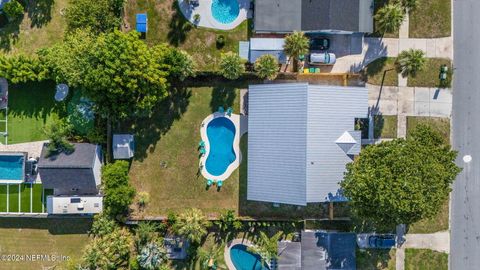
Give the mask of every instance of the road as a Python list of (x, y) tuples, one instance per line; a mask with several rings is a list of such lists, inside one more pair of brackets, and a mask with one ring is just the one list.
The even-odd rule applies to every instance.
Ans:
[[(480, 42), (480, 0), (453, 0), (454, 16), (454, 56), (453, 111), (452, 119), (453, 123), (453, 147), (459, 151), (458, 164), (463, 170), (454, 182), (451, 205), (451, 241), (449, 270), (461, 270), (480, 269), (480, 50), (478, 45)], [(462, 160), (465, 155), (470, 155), (472, 159), (469, 163)]]

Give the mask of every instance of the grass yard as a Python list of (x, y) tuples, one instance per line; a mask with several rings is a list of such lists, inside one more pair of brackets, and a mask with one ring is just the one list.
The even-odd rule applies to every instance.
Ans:
[(445, 231), (449, 229), (449, 200), (447, 199), (444, 203), (436, 216), (432, 218), (419, 221), (413, 224), (409, 225), (408, 229), (408, 233), (432, 233), (440, 231)]
[(450, 119), (448, 118), (434, 117), (424, 117), (408, 116), (407, 119), (407, 138), (415, 128), (416, 126), (420, 124), (424, 124), (429, 126), (434, 130), (435, 130), (441, 134), (445, 141), (445, 142), (449, 143), (450, 141)]
[[(379, 9), (388, 4), (391, 3), (396, 2), (392, 0), (374, 0), (374, 14), (376, 14)], [(388, 38), (398, 38), (399, 36), (399, 31), (397, 31), (393, 33), (385, 33), (383, 36), (383, 37)], [(374, 19), (374, 33), (371, 35), (381, 37), (383, 33), (377, 32), (377, 23)]]
[[(23, 212), (31, 212), (31, 199), (32, 185), (30, 184), (24, 184), (26, 185), (21, 185), (21, 195), (20, 193), (21, 198), (20, 211)], [(41, 205), (41, 200), (40, 203)]]
[[(0, 212), (18, 212), (31, 213), (29, 212), (38, 213), (42, 213), (42, 184), (27, 184), (4, 184), (0, 185)], [(8, 210), (7, 207), (7, 185), (8, 187)]]
[(64, 18), (61, 14), (67, 5), (68, 0), (45, 0), (43, 1), (23, 1), (29, 3), (27, 7), (27, 11), (24, 17), (20, 22), (7, 24), (6, 26), (0, 29), (0, 49), (6, 52), (31, 54), (40, 48), (51, 46), (55, 43), (61, 41), (63, 38), (66, 23)]
[(438, 270), (448, 270), (448, 254), (440, 252), (424, 249), (405, 249), (405, 270), (429, 270), (433, 269)]
[(414, 10), (410, 12), (409, 21), (409, 38), (429, 38), (446, 37), (451, 35), (451, 0), (417, 0), (417, 6)]
[(7, 185), (0, 185), (0, 212), (6, 212), (7, 210)]
[(79, 260), (82, 255), (84, 247), (90, 241), (87, 233), (91, 226), (92, 219), (82, 218), (30, 218), (22, 217), (20, 218), (0, 218), (0, 248), (3, 254), (34, 255), (61, 255), (70, 257), (69, 261), (60, 262), (36, 261), (14, 262), (0, 262), (0, 269), (21, 270), (54, 269), (65, 269)]
[(9, 202), (8, 211), (11, 212), (18, 212), (20, 211), (19, 206), (19, 185), (13, 184), (14, 185), (9, 185), (8, 191), (9, 197)]
[(358, 270), (395, 270), (395, 255), (396, 249), (387, 250), (373, 249), (363, 250), (357, 249), (356, 256), (356, 266)]
[(374, 120), (374, 138), (396, 138), (397, 136), (397, 116), (395, 115), (375, 115)]
[(394, 86), (398, 86), (398, 75), (395, 69), (395, 64), (396, 58), (390, 57), (383, 57), (376, 60), (367, 65), (365, 69), (362, 72), (364, 79), (367, 83), (375, 85)]
[(450, 59), (434, 58), (427, 58), (425, 68), (417, 73), (416, 77), (408, 76), (408, 86), (415, 87), (441, 87), (440, 83), (439, 76), (441, 66), (446, 65), (448, 66), (449, 70), (447, 77), (446, 83), (442, 87), (450, 87), (452, 76), (452, 65)]
[[(135, 29), (135, 14), (141, 12), (146, 12), (148, 16), (148, 32), (146, 36), (146, 42), (151, 45), (165, 42), (185, 50), (191, 54), (197, 64), (199, 69), (203, 71), (208, 70), (217, 70), (221, 53), (231, 51), (238, 52), (238, 41), (244, 40), (248, 39), (250, 23), (246, 21), (236, 28), (228, 31), (223, 31), (204, 28), (197, 28), (186, 19), (177, 7), (177, 0), (128, 0), (126, 4), (126, 20), (130, 26), (129, 30)], [(225, 44), (223, 48), (217, 48), (216, 39), (220, 35), (225, 36)]]
[[(45, 140), (47, 139), (43, 131), (45, 125), (59, 118), (59, 115), (63, 114), (64, 108), (63, 103), (56, 103), (54, 99), (55, 89), (55, 83), (50, 81), (11, 85), (9, 90), (8, 131), (8, 143), (10, 144), (34, 141)], [(4, 119), (4, 112), (1, 118)]]

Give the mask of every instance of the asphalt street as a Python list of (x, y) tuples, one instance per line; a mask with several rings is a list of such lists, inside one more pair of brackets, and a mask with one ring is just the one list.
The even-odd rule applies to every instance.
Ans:
[(454, 26), (453, 30), (454, 36), (454, 70), (453, 93), (453, 111), (452, 115), (453, 127), (453, 147), (460, 152), (456, 163), (464, 169), (454, 182), (451, 205), (451, 241), (449, 270), (459, 270), (480, 269), (480, 45), (480, 0), (453, 0), (454, 14)]

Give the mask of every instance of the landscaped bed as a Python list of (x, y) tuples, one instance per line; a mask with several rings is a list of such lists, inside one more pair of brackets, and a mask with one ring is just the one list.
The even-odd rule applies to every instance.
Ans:
[(405, 249), (405, 269), (412, 270), (428, 270), (432, 269), (439, 270), (448, 270), (448, 254), (446, 253), (439, 252), (426, 249)]
[(431, 38), (446, 37), (451, 35), (451, 0), (417, 0), (417, 7), (412, 11), (410, 11), (409, 22), (409, 38)]
[[(146, 12), (148, 16), (149, 27), (146, 36), (146, 42), (151, 45), (166, 42), (174, 46), (178, 46), (190, 53), (197, 64), (200, 70), (217, 70), (220, 58), (220, 54), (229, 51), (238, 52), (238, 41), (244, 40), (248, 40), (248, 36), (250, 23), (246, 21), (233, 30), (225, 31), (196, 27), (187, 20), (185, 18), (177, 6), (177, 0), (166, 0), (161, 2), (154, 0), (128, 0), (126, 4), (126, 17), (131, 29), (135, 27), (135, 19), (136, 13), (141, 13)], [(220, 35), (224, 36), (225, 42), (224, 46), (217, 46), (217, 39)]]
[(361, 250), (357, 249), (356, 256), (356, 264), (357, 269), (362, 270), (395, 270), (396, 256), (395, 258), (396, 249), (387, 250), (375, 249)]
[(364, 79), (367, 83), (375, 85), (394, 86), (398, 86), (398, 75), (395, 69), (395, 64), (396, 58), (392, 57), (382, 57), (368, 64), (362, 72)]

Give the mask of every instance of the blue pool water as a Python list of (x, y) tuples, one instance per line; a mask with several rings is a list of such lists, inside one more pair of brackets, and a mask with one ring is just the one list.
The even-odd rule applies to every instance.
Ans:
[(213, 0), (212, 2), (211, 11), (214, 18), (219, 22), (225, 24), (231, 23), (232, 22), (238, 17), (239, 13), (239, 5), (238, 0)]
[(207, 127), (207, 135), (210, 146), (207, 159), (205, 163), (205, 168), (211, 175), (216, 176), (222, 175), (225, 172), (229, 165), (235, 161), (236, 157), (233, 147), (233, 145), (235, 134), (235, 127), (232, 121), (225, 117), (219, 117), (210, 121)]
[(230, 250), (230, 255), (232, 262), (237, 270), (265, 270), (269, 269), (265, 266), (262, 266), (261, 262), (261, 258), (259, 255), (248, 252), (246, 245), (238, 244), (233, 246)]
[(24, 156), (16, 155), (0, 155), (0, 180), (23, 180), (23, 172)]

